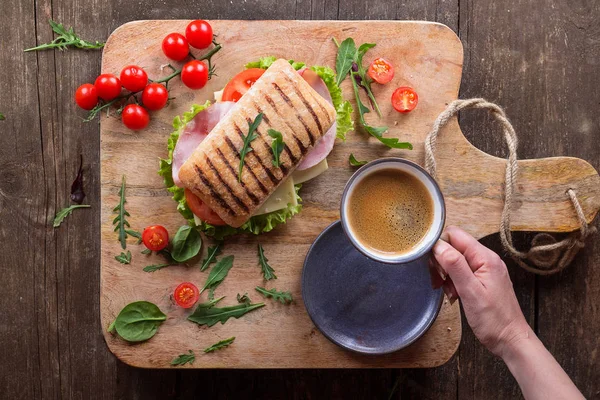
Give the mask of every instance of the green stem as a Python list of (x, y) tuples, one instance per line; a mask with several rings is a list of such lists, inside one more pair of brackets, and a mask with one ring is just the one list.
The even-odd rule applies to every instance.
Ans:
[(55, 48), (59, 48), (65, 46), (76, 45), (74, 44), (78, 41), (71, 41), (67, 42), (53, 42), (44, 44), (31, 48), (25, 49), (24, 52), (36, 51), (41, 50), (45, 50)]

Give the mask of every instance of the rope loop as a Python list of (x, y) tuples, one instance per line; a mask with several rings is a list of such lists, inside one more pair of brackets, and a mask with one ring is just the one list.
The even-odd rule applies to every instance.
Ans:
[(504, 204), (502, 212), (499, 231), (502, 245), (519, 266), (528, 271), (540, 275), (550, 275), (561, 271), (572, 262), (579, 250), (584, 247), (586, 238), (596, 232), (596, 227), (588, 225), (586, 218), (576, 193), (573, 189), (569, 189), (566, 193), (572, 204), (580, 224), (580, 230), (571, 234), (559, 241), (547, 233), (540, 233), (535, 236), (529, 250), (525, 252), (515, 249), (510, 228), (511, 224), (511, 207), (515, 190), (518, 169), (517, 156), (518, 139), (513, 127), (502, 108), (481, 98), (474, 98), (466, 100), (455, 100), (439, 115), (425, 141), (425, 168), (431, 176), (437, 179), (435, 153), (436, 143), (439, 132), (455, 114), (464, 109), (474, 108), (490, 110), (491, 114), (500, 122), (509, 153), (505, 174)]

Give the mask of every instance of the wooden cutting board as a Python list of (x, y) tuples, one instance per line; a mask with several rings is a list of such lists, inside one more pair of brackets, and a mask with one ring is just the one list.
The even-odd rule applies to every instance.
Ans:
[[(449, 28), (438, 23), (391, 21), (210, 21), (224, 49), (214, 58), (218, 73), (203, 90), (187, 90), (177, 78), (170, 83), (171, 96), (176, 98), (167, 108), (151, 114), (152, 120), (147, 130), (136, 133), (129, 132), (116, 117), (101, 118), (101, 254), (101, 325), (106, 328), (126, 304), (138, 300), (148, 300), (158, 305), (169, 317), (150, 341), (133, 345), (103, 331), (110, 350), (128, 365), (151, 368), (166, 368), (174, 357), (191, 349), (197, 354), (196, 362), (186, 368), (305, 368), (432, 367), (445, 363), (457, 350), (462, 335), (459, 303), (450, 306), (445, 300), (436, 322), (420, 340), (404, 350), (385, 356), (362, 356), (344, 350), (329, 342), (312, 324), (303, 306), (300, 281), (303, 261), (310, 244), (327, 225), (339, 218), (339, 203), (343, 187), (355, 169), (348, 165), (348, 156), (352, 151), (358, 159), (370, 160), (384, 156), (399, 156), (424, 164), (423, 142), (435, 119), (458, 94), (462, 71), (463, 53), (461, 42)], [(236, 304), (236, 293), (248, 292), (254, 301), (265, 301), (267, 306), (244, 316), (210, 328), (200, 327), (186, 320), (187, 312), (173, 305), (169, 297), (176, 285), (186, 280), (203, 286), (209, 271), (200, 272), (197, 265), (169, 267), (154, 273), (142, 272), (143, 266), (162, 262), (159, 256), (144, 256), (134, 239), (127, 243), (134, 257), (130, 265), (122, 265), (113, 258), (122, 251), (111, 223), (122, 175), (127, 177), (127, 208), (132, 228), (140, 230), (151, 224), (163, 224), (173, 233), (184, 223), (157, 172), (158, 158), (167, 156), (166, 141), (172, 130), (173, 117), (208, 99), (248, 62), (269, 55), (302, 61), (310, 65), (334, 66), (336, 50), (331, 38), (343, 39), (351, 35), (358, 44), (371, 41), (378, 45), (365, 57), (366, 64), (379, 55), (386, 57), (397, 69), (392, 84), (373, 87), (383, 111), (383, 120), (377, 121), (373, 113), (367, 116), (373, 124), (390, 126), (389, 135), (413, 142), (415, 150), (389, 150), (363, 133), (349, 133), (346, 143), (339, 141), (328, 159), (330, 170), (302, 187), (303, 211), (284, 226), (262, 236), (240, 236), (227, 239), (224, 254), (235, 254), (235, 265), (215, 294), (226, 297), (221, 304)], [(439, 181), (447, 202), (448, 224), (461, 226), (478, 238), (497, 232), (503, 200), (504, 160), (490, 156), (473, 147), (464, 137), (455, 118), (440, 134), (437, 153)], [(592, 166), (580, 159), (561, 157), (521, 161), (513, 217), (513, 229), (563, 232), (579, 228), (565, 191), (571, 187), (577, 191), (588, 219), (592, 220), (600, 206), (600, 179)], [(144, 67), (152, 79), (169, 74), (160, 44), (166, 33), (184, 31), (188, 21), (174, 21), (138, 21), (123, 25), (111, 35), (104, 50), (102, 72), (118, 74), (124, 65), (136, 64)], [(259, 240), (279, 278), (265, 286), (292, 292), (296, 302), (288, 307), (262, 298), (253, 289), (264, 282), (257, 262), (256, 245)], [(415, 87), (419, 95), (419, 106), (407, 116), (393, 111), (388, 99), (397, 86)], [(201, 349), (230, 336), (237, 338), (229, 349), (204, 355)], [(346, 80), (342, 86), (346, 98), (352, 98), (350, 83)]]

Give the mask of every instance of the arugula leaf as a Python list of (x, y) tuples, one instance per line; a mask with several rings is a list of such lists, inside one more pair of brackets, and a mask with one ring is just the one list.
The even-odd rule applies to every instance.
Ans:
[(357, 51), (355, 43), (353, 38), (346, 38), (339, 46), (336, 61), (335, 68), (336, 66), (337, 77), (336, 84), (339, 86), (347, 76), (357, 56)]
[(249, 297), (247, 293), (243, 293), (245, 294), (241, 296), (240, 295), (238, 292), (236, 299), (237, 298), (238, 303), (242, 303), (247, 304), (251, 303), (251, 299)]
[(74, 209), (81, 208), (89, 208), (92, 206), (88, 205), (81, 205), (75, 204), (77, 205), (72, 205), (59, 211), (56, 215), (53, 221), (53, 227), (56, 228), (60, 226), (66, 217), (72, 213)]
[[(268, 56), (266, 57), (261, 57), (258, 61), (247, 63), (245, 66), (246, 69), (251, 68), (255, 68), (268, 69), (278, 58), (274, 56)], [(293, 60), (288, 60), (290, 64), (295, 70), (299, 70), (305, 66), (305, 63), (300, 62), (296, 62)]]
[(152, 253), (153, 252), (149, 249), (147, 248), (143, 250), (142, 249), (141, 254), (147, 255)]
[(202, 245), (202, 239), (199, 232), (195, 228), (185, 225), (179, 228), (171, 243), (172, 243), (170, 255), (173, 260), (180, 263), (187, 261), (194, 257), (200, 252)]
[(281, 163), (280, 162), (280, 155), (283, 150), (285, 146), (281, 132), (277, 131), (273, 129), (268, 129), (268, 135), (273, 138), (271, 146), (272, 151), (274, 159), (272, 161), (274, 167), (280, 167)]
[(263, 113), (259, 113), (255, 118), (253, 122), (249, 124), (249, 128), (248, 133), (245, 137), (242, 132), (243, 142), (243, 146), (240, 152), (240, 161), (238, 175), (238, 181), (241, 182), (245, 156), (250, 152), (254, 150), (250, 147), (250, 143), (254, 140), (258, 138), (258, 136), (255, 132), (258, 126), (262, 121), (263, 117)]
[(5, 120), (6, 119), (3, 113), (0, 113), (0, 121)]
[(226, 339), (218, 342), (218, 343), (212, 345), (204, 350), (204, 353), (207, 353), (227, 347), (233, 343), (236, 337), (233, 337)]
[(360, 166), (364, 165), (368, 163), (368, 161), (358, 161), (353, 154), (352, 152), (349, 156), (349, 162), (351, 166)]
[(164, 264), (159, 264), (149, 265), (143, 268), (143, 271), (146, 272), (154, 272), (164, 268), (167, 267), (171, 266), (173, 264), (169, 264), (168, 263)]
[(235, 256), (231, 255), (221, 259), (212, 269), (203, 288), (201, 289), (200, 294), (202, 294), (206, 289), (210, 289), (214, 290), (225, 278), (233, 265), (234, 257)]
[(116, 260), (123, 264), (130, 264), (132, 257), (131, 253), (128, 249), (127, 253), (121, 252), (121, 254), (115, 257)]
[(137, 245), (142, 243), (142, 234), (138, 231), (133, 230), (129, 229), (126, 229), (125, 232), (129, 235), (138, 239)]
[(210, 299), (210, 301), (203, 303), (201, 303), (197, 305), (197, 309), (200, 308), (210, 308), (212, 307), (224, 298), (226, 296), (222, 296), (222, 297), (215, 299)]
[(120, 337), (129, 342), (139, 342), (147, 340), (154, 336), (158, 328), (168, 317), (154, 304), (146, 301), (138, 301), (126, 305), (121, 311), (114, 322), (109, 327), (109, 331), (116, 330)]
[(267, 281), (273, 279), (277, 279), (277, 277), (274, 273), (274, 269), (268, 264), (268, 260), (265, 256), (263, 247), (259, 244), (258, 243), (258, 248), (259, 264), (261, 267), (264, 278)]
[(216, 257), (222, 253), (222, 249), (223, 243), (222, 241), (218, 241), (213, 247), (209, 247), (208, 250), (207, 257), (203, 260), (202, 265), (200, 270), (202, 271), (206, 270), (209, 266), (210, 264), (214, 263), (218, 262), (217, 261)]
[(264, 303), (259, 303), (255, 304), (240, 304), (221, 308), (215, 307), (210, 307), (210, 308), (198, 306), (196, 309), (187, 319), (200, 325), (206, 325), (210, 327), (220, 322), (223, 324), (230, 318), (239, 318), (249, 312), (255, 310), (264, 306)]
[(254, 289), (258, 292), (268, 298), (272, 298), (277, 301), (283, 304), (289, 304), (293, 302), (293, 298), (290, 292), (278, 292), (275, 288), (268, 290), (262, 287), (257, 287)]
[(94, 43), (80, 39), (71, 26), (68, 30), (61, 24), (57, 23), (50, 18), (49, 23), (55, 34), (60, 35), (49, 43), (44, 44), (31, 48), (25, 49), (24, 52), (43, 50), (57, 48), (60, 50), (64, 50), (71, 46), (81, 49), (98, 49), (103, 47), (105, 43), (96, 41)]
[(117, 213), (117, 215), (112, 222), (115, 227), (114, 231), (118, 233), (119, 240), (121, 244), (122, 249), (126, 249), (126, 240), (128, 235), (135, 236), (135, 233), (140, 234), (135, 231), (129, 230), (125, 228), (130, 227), (130, 223), (125, 219), (131, 215), (125, 210), (125, 205), (126, 201), (125, 196), (125, 175), (123, 175), (121, 187), (118, 193), (120, 197), (119, 204), (112, 211)]
[(194, 363), (195, 359), (195, 355), (193, 351), (188, 349), (188, 353), (181, 354), (172, 360), (171, 363), (172, 366), (180, 366), (184, 365), (188, 362), (191, 366)]

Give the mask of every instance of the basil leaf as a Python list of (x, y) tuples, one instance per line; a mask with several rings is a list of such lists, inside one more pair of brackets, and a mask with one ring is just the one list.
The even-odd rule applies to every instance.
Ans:
[(225, 278), (233, 265), (234, 256), (230, 255), (221, 259), (213, 268), (210, 273), (204, 286), (200, 292), (201, 295), (206, 289), (214, 290)]
[(337, 82), (338, 87), (348, 74), (357, 55), (356, 45), (352, 38), (347, 38), (340, 44), (337, 55), (336, 60), (336, 67), (337, 79), (336, 84)]
[(227, 347), (234, 342), (235, 338), (236, 337), (232, 337), (227, 339), (220, 341), (217, 343), (205, 349), (204, 348), (204, 353), (207, 353)]
[(158, 328), (168, 317), (154, 304), (146, 301), (138, 301), (126, 305), (121, 311), (112, 325), (120, 337), (129, 342), (139, 342), (147, 340), (154, 336)]
[(272, 161), (273, 167), (280, 167), (281, 164), (280, 159), (280, 155), (283, 150), (285, 146), (281, 132), (273, 129), (268, 129), (268, 135), (273, 138), (271, 145), (271, 147), (274, 159)]
[(239, 318), (249, 312), (255, 310), (264, 306), (264, 303), (259, 303), (255, 304), (241, 304), (221, 308), (213, 307), (207, 308), (198, 306), (194, 312), (187, 319), (200, 325), (206, 325), (210, 327), (220, 322), (223, 324), (230, 318)]
[(196, 256), (200, 251), (202, 244), (201, 236), (197, 230), (188, 225), (180, 227), (172, 241), (172, 248), (169, 255), (176, 261), (180, 263), (187, 261)]
[(364, 165), (368, 163), (368, 161), (361, 161), (357, 160), (353, 154), (352, 152), (349, 157), (349, 162), (351, 166), (360, 166)]
[(272, 298), (277, 301), (281, 302), (283, 304), (289, 304), (293, 302), (292, 296), (290, 292), (278, 292), (275, 288), (268, 290), (262, 287), (256, 287), (255, 290), (264, 296), (268, 298)]

